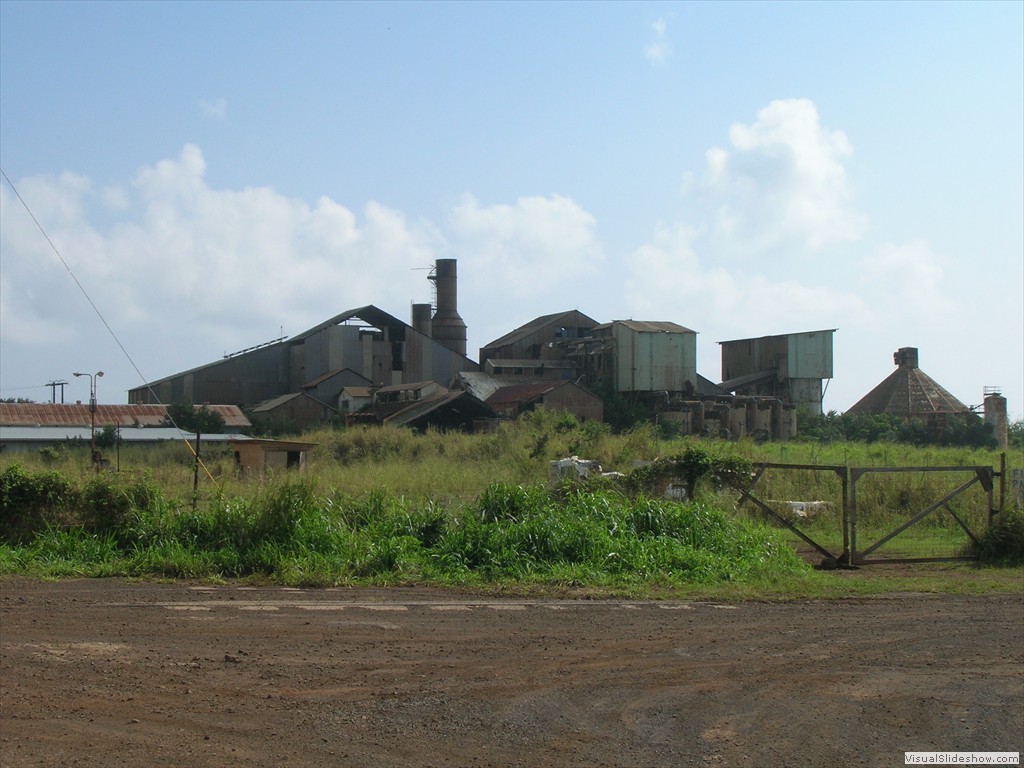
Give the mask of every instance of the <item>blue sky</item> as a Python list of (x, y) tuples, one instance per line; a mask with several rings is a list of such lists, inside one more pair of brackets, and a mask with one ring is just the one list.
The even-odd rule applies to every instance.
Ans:
[(89, 386), (70, 372), (103, 369), (99, 399), (123, 403), (128, 389), (270, 339), (295, 334), (341, 311), (372, 303), (408, 321), (410, 303), (431, 300), (425, 269), (437, 258), (459, 259), (459, 310), (469, 328), (469, 353), (538, 315), (576, 308), (597, 319), (671, 320), (698, 331), (698, 370), (717, 381), (722, 340), (835, 327), (835, 377), (827, 389), (826, 409), (844, 411), (889, 374), (897, 347), (918, 346), (922, 368), (968, 405), (980, 404), (984, 385), (1001, 385), (1013, 416), (1021, 416), (1024, 390), (1024, 3), (214, 3), (0, 2), (0, 164), (65, 261), (61, 263), (8, 184), (0, 185), (0, 396), (49, 400), (48, 381), (67, 378), (66, 400), (87, 399)]

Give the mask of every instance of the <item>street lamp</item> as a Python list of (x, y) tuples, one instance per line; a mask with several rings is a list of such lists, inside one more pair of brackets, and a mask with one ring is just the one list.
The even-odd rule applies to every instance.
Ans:
[(93, 463), (97, 463), (98, 457), (97, 457), (95, 437), (95, 416), (97, 407), (96, 392), (96, 379), (104, 375), (103, 371), (99, 371), (94, 374), (78, 372), (73, 373), (74, 377), (88, 376), (90, 381), (90, 403), (91, 425), (91, 455)]

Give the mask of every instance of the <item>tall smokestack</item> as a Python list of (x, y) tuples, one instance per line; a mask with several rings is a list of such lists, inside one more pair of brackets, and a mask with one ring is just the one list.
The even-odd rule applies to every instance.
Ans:
[(431, 320), (432, 306), (429, 304), (412, 304), (412, 328), (428, 337), (432, 337), (432, 324)]
[(435, 282), (437, 299), (437, 307), (432, 320), (433, 339), (462, 356), (466, 356), (467, 342), (467, 326), (457, 312), (457, 268), (455, 259), (437, 259), (435, 266), (435, 273), (428, 278)]

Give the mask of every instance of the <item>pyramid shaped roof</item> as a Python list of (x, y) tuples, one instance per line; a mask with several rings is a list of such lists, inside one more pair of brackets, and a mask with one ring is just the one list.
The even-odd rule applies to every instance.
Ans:
[(865, 396), (847, 410), (847, 414), (890, 414), (907, 418), (942, 413), (965, 413), (971, 410), (928, 375), (918, 368), (917, 348), (902, 348), (893, 354), (897, 369)]

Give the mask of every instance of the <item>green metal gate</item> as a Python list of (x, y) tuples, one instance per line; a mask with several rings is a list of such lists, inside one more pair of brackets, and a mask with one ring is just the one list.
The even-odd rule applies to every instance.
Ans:
[[(738, 508), (753, 505), (763, 516), (796, 537), (798, 550), (821, 557), (824, 566), (909, 562), (972, 560), (977, 558), (977, 545), (1005, 501), (1005, 453), (997, 470), (990, 466), (902, 467), (859, 467), (765, 463), (756, 465), (754, 473), (746, 484), (735, 487), (739, 494)], [(765, 487), (764, 478), (775, 471), (783, 474), (812, 473), (836, 478), (831, 484), (815, 481), (812, 486), (824, 490), (829, 501), (781, 501), (770, 496), (779, 496), (778, 488), (806, 488), (808, 484), (783, 481)], [(799, 505), (817, 505), (827, 504), (826, 514), (794, 515), (791, 511)], [(995, 497), (996, 477), (1000, 478), (998, 506)]]
[[(735, 488), (741, 494), (737, 505), (741, 508), (747, 503), (751, 504), (773, 523), (781, 526), (799, 540), (797, 547), (807, 553), (814, 552), (821, 556), (826, 564), (842, 563), (849, 548), (847, 516), (848, 470), (845, 466), (764, 463), (756, 465), (754, 474), (745, 486)], [(828, 498), (805, 501), (772, 499), (755, 490), (769, 472), (793, 476), (798, 473), (812, 473), (817, 481), (822, 475), (830, 478), (834, 475), (838, 482), (838, 488), (817, 482), (813, 485), (825, 486), (824, 492), (814, 494)], [(812, 505), (827, 505), (822, 512), (800, 514), (800, 504), (808, 511)]]
[[(851, 468), (849, 488), (849, 562), (854, 564), (966, 560), (976, 559), (976, 546), (987, 529), (996, 510), (994, 506), (994, 478), (997, 473), (989, 466)], [(910, 503), (894, 505), (879, 515), (867, 514), (860, 498), (867, 482), (882, 477), (929, 479), (927, 492), (907, 500), (907, 483), (894, 487), (897, 501), (904, 499)], [(981, 494), (971, 491), (980, 486)]]

